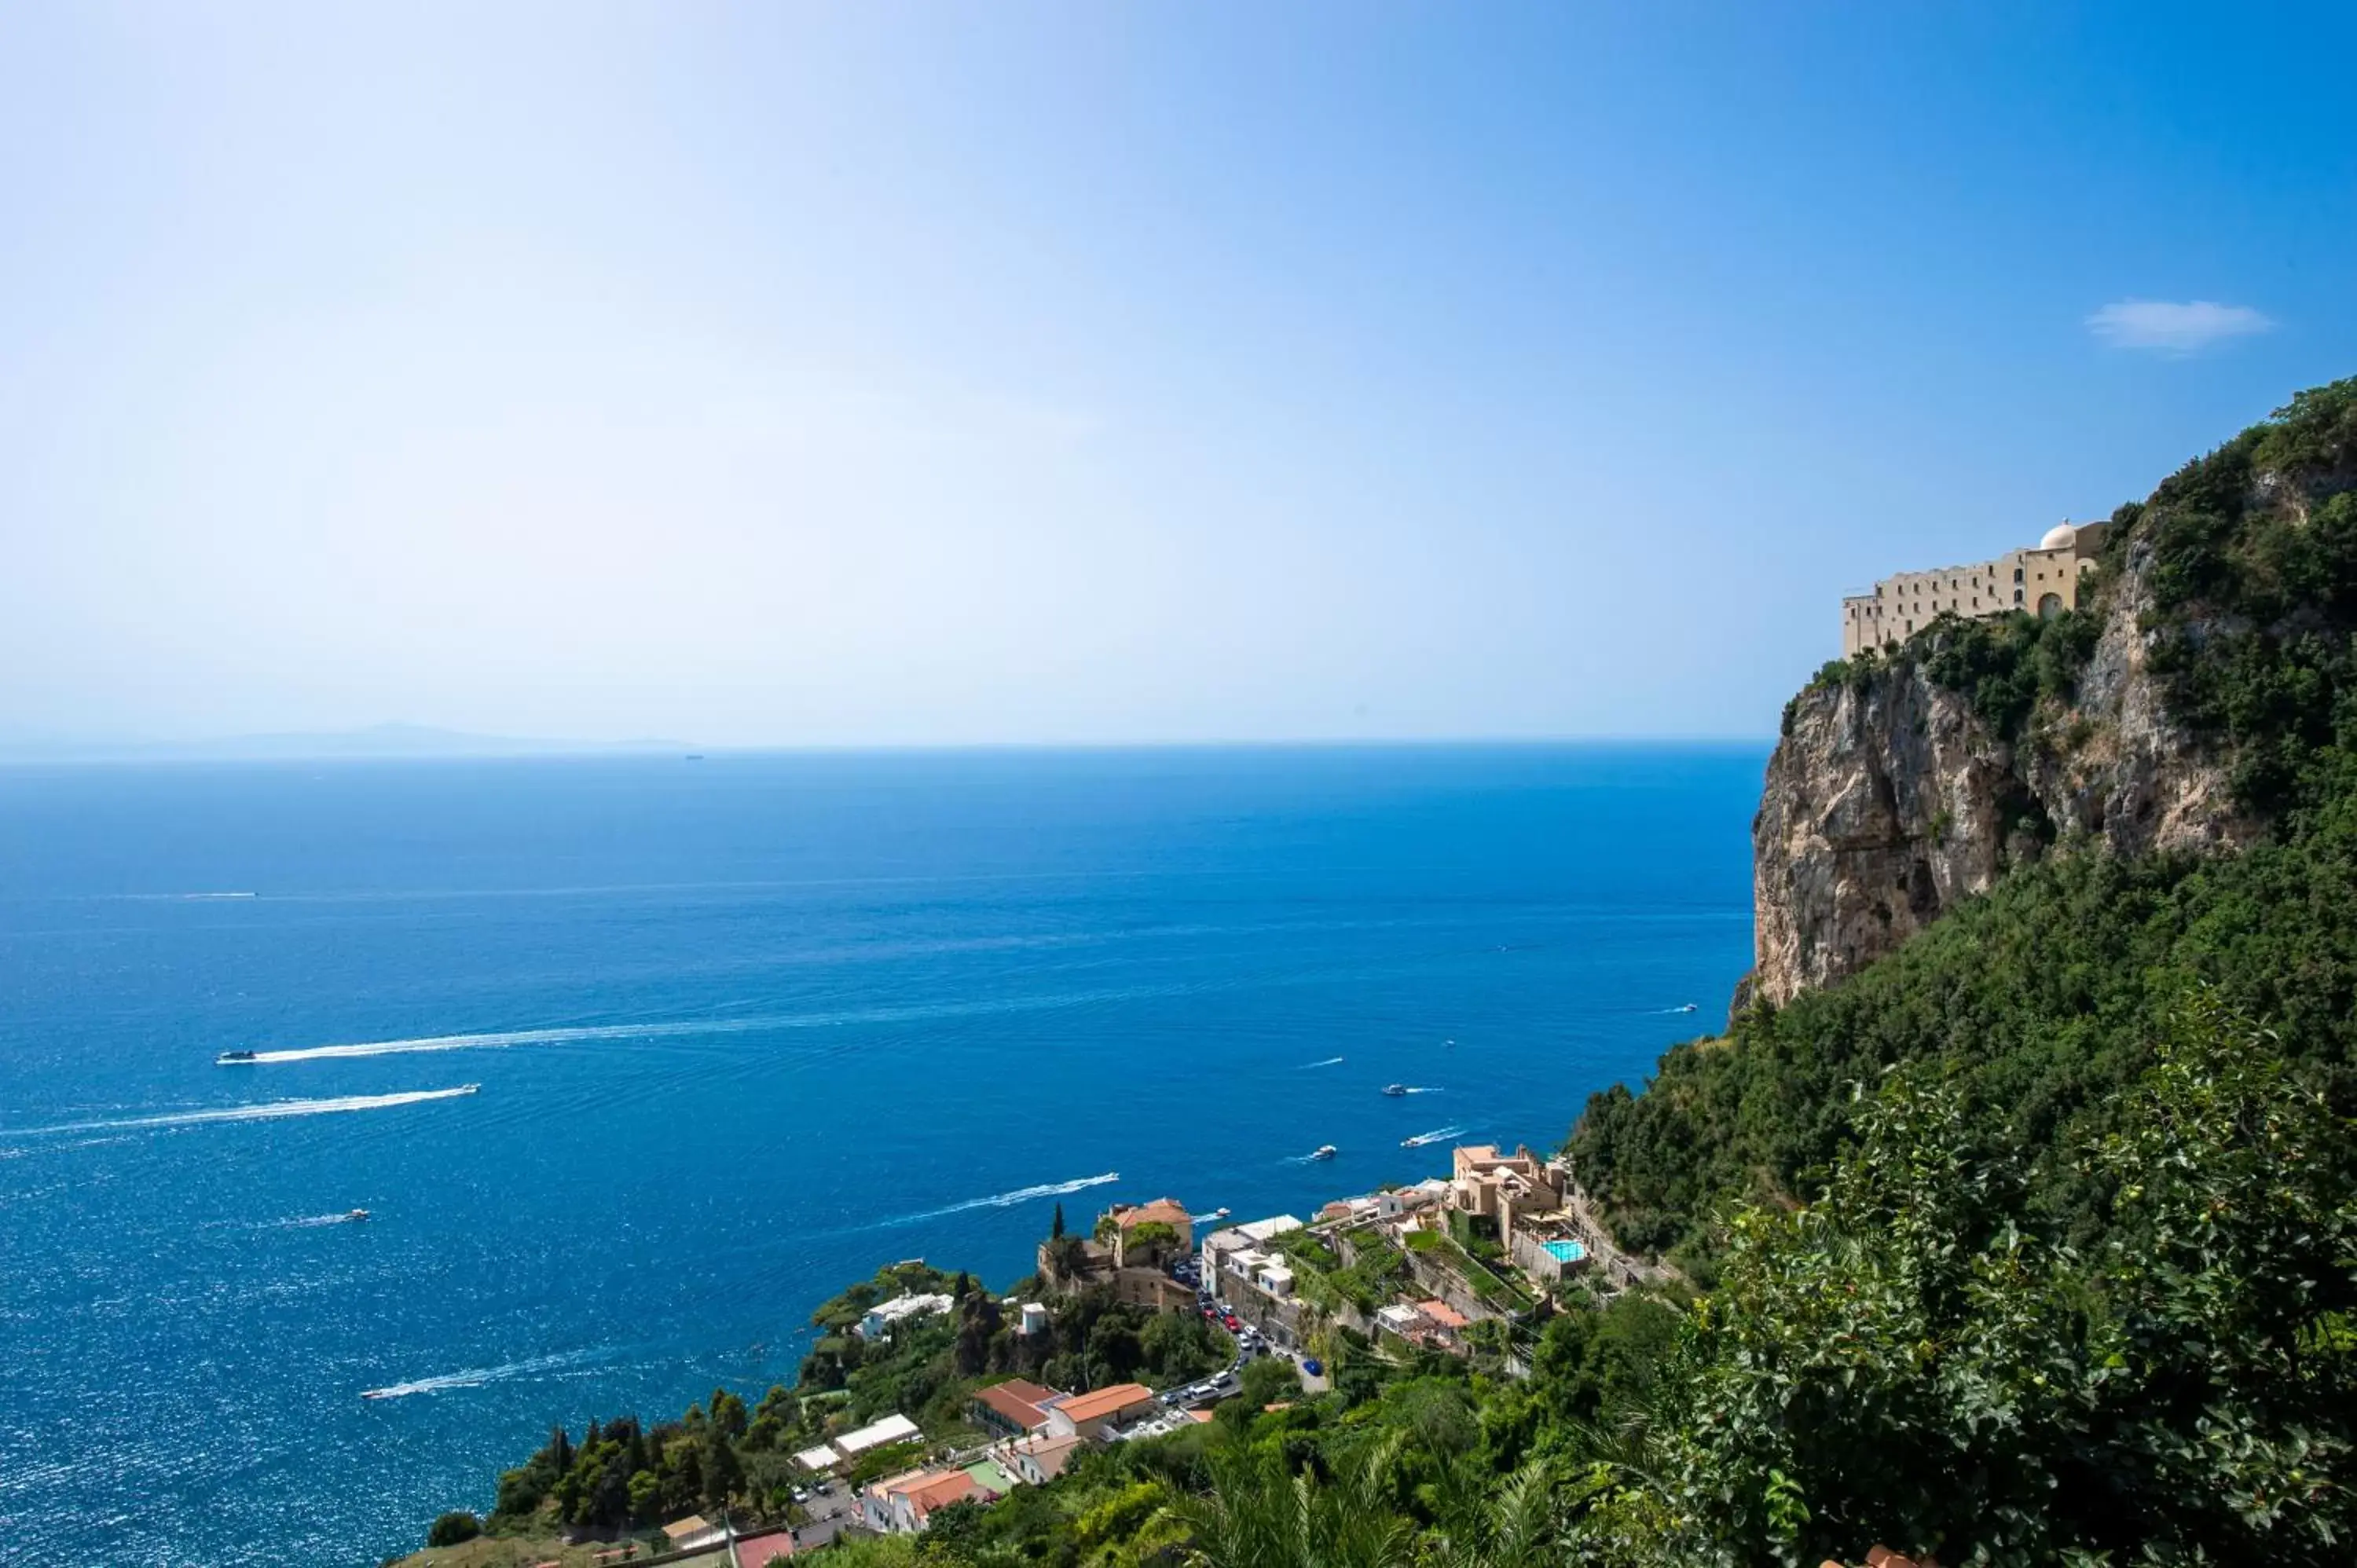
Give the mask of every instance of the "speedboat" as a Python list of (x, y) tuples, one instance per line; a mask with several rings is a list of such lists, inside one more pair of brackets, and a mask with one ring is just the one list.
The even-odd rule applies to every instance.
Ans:
[(1339, 1151), (1333, 1144), (1322, 1144), (1310, 1156), (1311, 1160), (1320, 1161), (1332, 1160)]
[(1384, 1087), (1381, 1092), (1384, 1095), (1390, 1097), (1405, 1097), (1409, 1091), (1407, 1086), (1398, 1083), (1392, 1083)]
[(258, 1059), (256, 1052), (250, 1049), (242, 1049), (221, 1052), (216, 1058), (217, 1065), (227, 1065), (254, 1062)]
[(364, 1208), (355, 1208), (348, 1212), (345, 1218), (348, 1221), (365, 1221), (371, 1219), (371, 1211)]
[(469, 1083), (458, 1087), (456, 1093), (469, 1095), (479, 1092), (480, 1085), (477, 1083)]

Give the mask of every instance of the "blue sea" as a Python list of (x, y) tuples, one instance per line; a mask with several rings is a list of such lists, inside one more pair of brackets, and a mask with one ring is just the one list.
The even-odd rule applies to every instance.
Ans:
[[(1558, 1144), (1590, 1090), (1643, 1075), (1664, 1046), (1715, 1027), (1750, 952), (1748, 834), (1765, 746), (1587, 746), (1032, 751), (0, 769), (0, 1538), (12, 1563), (366, 1563), (415, 1547), (437, 1510), (490, 1505), (496, 1476), (565, 1423), (791, 1380), (814, 1305), (883, 1263), (920, 1255), (1004, 1285), (1028, 1272), (1056, 1201), (1080, 1224), (1107, 1202), (1164, 1196), (1251, 1219), (1444, 1171), (1453, 1140)], [(229, 1048), (278, 1058), (218, 1067)]]

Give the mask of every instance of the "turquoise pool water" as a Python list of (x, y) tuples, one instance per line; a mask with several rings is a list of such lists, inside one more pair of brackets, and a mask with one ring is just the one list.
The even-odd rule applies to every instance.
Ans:
[(1576, 1240), (1550, 1240), (1543, 1244), (1545, 1251), (1558, 1261), (1564, 1262), (1576, 1262), (1583, 1260), (1586, 1255), (1585, 1246)]

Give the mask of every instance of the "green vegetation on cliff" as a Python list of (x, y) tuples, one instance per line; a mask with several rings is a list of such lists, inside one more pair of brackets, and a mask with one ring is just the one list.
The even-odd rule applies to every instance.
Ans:
[[(1620, 1087), (1592, 1099), (1570, 1143), (1579, 1176), (1626, 1243), (1705, 1260), (1729, 1202), (1813, 1197), (1850, 1132), (1854, 1092), (1900, 1062), (1933, 1062), (2009, 1147), (2035, 1152), (2105, 1123), (2122, 1089), (2149, 1064), (2151, 1041), (2186, 979), (2206, 982), (2230, 1007), (2277, 1028), (2283, 1051), (2346, 1103), (2357, 1077), (2357, 380), (2317, 390), (2163, 483), (2148, 502), (2117, 514), (2093, 610), (2049, 621), (1939, 622), (1898, 653), (1974, 702), (2000, 736), (2020, 736), (2035, 712), (2059, 716), (2133, 552), (2147, 554), (2152, 602), (2142, 619), (2172, 715), (2190, 728), (2194, 744), (2227, 759), (2237, 792), (2272, 824), (2263, 841), (2233, 858), (2118, 860), (2067, 844), (1837, 988), (1737, 1017), (1727, 1038), (1674, 1047), (1642, 1096)], [(2050, 1166), (2038, 1183), (2066, 1224), (2083, 1224), (2093, 1197), (2081, 1179)]]

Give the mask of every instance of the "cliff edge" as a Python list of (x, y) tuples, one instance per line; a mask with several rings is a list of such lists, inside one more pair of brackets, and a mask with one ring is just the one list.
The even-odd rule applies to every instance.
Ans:
[(2165, 632), (2153, 626), (2155, 542), (2131, 532), (2104, 560), (2093, 606), (2056, 623), (1996, 625), (1944, 618), (1897, 651), (1830, 665), (1789, 705), (1754, 822), (1755, 970), (1741, 998), (1781, 1005), (1803, 991), (1831, 985), (1894, 950), (1963, 899), (1987, 892), (2007, 867), (2038, 857), (2060, 843), (2098, 844), (2119, 855), (2224, 850), (2250, 841), (2260, 825), (2237, 806), (2226, 762), (2172, 713), (2153, 655)]

